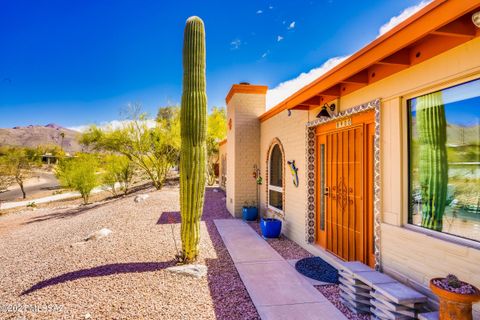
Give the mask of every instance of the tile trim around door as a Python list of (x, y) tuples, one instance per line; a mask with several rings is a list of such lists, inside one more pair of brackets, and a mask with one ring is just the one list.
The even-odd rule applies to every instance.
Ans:
[(315, 199), (316, 190), (315, 175), (315, 157), (316, 153), (315, 146), (315, 130), (317, 126), (362, 112), (370, 110), (375, 110), (375, 125), (374, 148), (374, 196), (373, 200), (374, 214), (374, 244), (375, 266), (375, 270), (381, 270), (380, 243), (381, 220), (380, 205), (380, 112), (380, 99), (376, 99), (364, 104), (353, 107), (334, 115), (330, 118), (326, 118), (316, 119), (306, 123), (306, 145), (307, 149), (306, 156), (306, 185), (307, 189), (306, 198), (306, 217), (305, 221), (306, 231), (306, 239), (307, 243), (314, 244), (316, 235), (315, 220), (315, 210), (316, 206)]

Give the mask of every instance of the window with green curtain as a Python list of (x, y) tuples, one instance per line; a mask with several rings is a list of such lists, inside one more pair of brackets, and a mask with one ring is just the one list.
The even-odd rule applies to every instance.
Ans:
[(409, 223), (428, 229), (451, 234), (480, 242), (480, 78), (466, 83), (424, 95), (408, 100), (409, 128)]

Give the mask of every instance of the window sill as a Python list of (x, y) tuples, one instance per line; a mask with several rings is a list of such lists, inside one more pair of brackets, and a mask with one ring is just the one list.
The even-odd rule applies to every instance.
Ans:
[(478, 250), (480, 250), (480, 242), (475, 241), (444, 233), (428, 229), (414, 225), (410, 224), (406, 224), (402, 226), (406, 229), (416, 232), (424, 234), (428, 236), (448, 242)]
[(269, 211), (278, 216), (282, 219), (284, 219), (284, 211), (283, 211), (272, 206), (268, 205), (267, 207), (268, 211)]

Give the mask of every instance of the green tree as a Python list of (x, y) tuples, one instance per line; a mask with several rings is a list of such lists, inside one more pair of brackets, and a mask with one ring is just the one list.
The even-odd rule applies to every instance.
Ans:
[(133, 162), (123, 155), (109, 154), (103, 158), (103, 168), (104, 172), (102, 177), (102, 181), (105, 185), (109, 186), (111, 191), (114, 196), (118, 196), (117, 187), (117, 183), (120, 184), (119, 189), (123, 194), (127, 194), (130, 187), (134, 180), (135, 174), (135, 168)]
[(178, 162), (180, 145), (179, 133), (180, 129), (176, 122), (170, 124), (171, 128), (158, 122), (154, 127), (150, 127), (147, 115), (138, 111), (141, 108), (137, 105), (131, 115), (130, 120), (125, 123), (122, 128), (117, 129), (103, 130), (93, 125), (81, 138), (81, 143), (98, 151), (105, 151), (124, 155), (150, 179), (156, 189), (160, 190), (172, 166)]
[(0, 176), (1, 174), (6, 182), (14, 180), (20, 187), (24, 200), (26, 197), (26, 192), (24, 186), (25, 181), (29, 178), (33, 176), (33, 170), (40, 165), (40, 161), (39, 156), (34, 149), (26, 148), (19, 148), (13, 147), (1, 150), (3, 155), (0, 158)]
[(87, 154), (81, 154), (74, 158), (64, 159), (60, 161), (56, 168), (56, 175), (63, 187), (69, 188), (78, 191), (81, 195), (85, 204), (87, 204), (92, 190), (99, 185), (100, 180), (97, 174), (99, 166), (97, 158), (93, 155)]
[(218, 143), (226, 137), (226, 113), (224, 108), (213, 107), (213, 108), (207, 119), (207, 136), (206, 141), (207, 145), (208, 167), (207, 166), (208, 178), (207, 182), (210, 186), (214, 184), (216, 178), (215, 169), (218, 165), (219, 161), (219, 147)]

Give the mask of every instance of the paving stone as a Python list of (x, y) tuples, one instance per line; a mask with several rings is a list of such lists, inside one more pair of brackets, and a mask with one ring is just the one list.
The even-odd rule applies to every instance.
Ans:
[(370, 271), (374, 270), (372, 269), (368, 266), (358, 261), (354, 261), (352, 262), (342, 262), (340, 263), (342, 266), (341, 270), (351, 274), (352, 273), (366, 271)]
[(309, 303), (288, 305), (272, 306), (262, 306), (257, 309), (262, 320), (294, 320), (317, 319), (345, 319), (342, 313), (337, 309), (330, 306), (328, 302), (326, 303)]
[(395, 303), (400, 304), (412, 303), (425, 302), (427, 301), (427, 297), (412, 289), (402, 284), (397, 282), (398, 283), (386, 283), (375, 285), (375, 291), (385, 296), (390, 300)]
[(370, 296), (370, 292), (371, 288), (365, 285), (353, 285), (347, 281), (343, 278), (339, 278), (339, 281), (340, 283), (351, 291), (357, 293), (363, 293), (368, 296)]
[(393, 305), (402, 306), (411, 309), (420, 309), (423, 304), (422, 302), (418, 303), (409, 303), (397, 304), (392, 301), (387, 297), (382, 295), (382, 294), (375, 292), (372, 290), (370, 293), (372, 298), (373, 298), (380, 301), (380, 302), (387, 303), (387, 302), (393, 304)]
[(377, 271), (369, 271), (365, 272), (356, 272), (355, 275), (356, 278), (371, 287), (375, 285), (385, 283), (393, 283), (397, 282), (396, 280), (392, 278), (385, 274), (381, 273)]
[(239, 274), (255, 304), (259, 306), (289, 304), (312, 302), (324, 302), (328, 300), (305, 280), (298, 275), (297, 271), (290, 266), (286, 261), (272, 261), (270, 262), (246, 263), (235, 264)]
[(384, 312), (389, 312), (396, 315), (402, 315), (410, 317), (415, 318), (416, 314), (415, 310), (404, 306), (396, 305), (398, 306), (387, 304), (389, 303), (382, 303), (381, 301), (374, 299), (371, 300), (371, 305), (378, 309), (382, 310)]
[(343, 291), (340, 291), (340, 296), (344, 298), (346, 300), (352, 303), (352, 305), (356, 305), (354, 306), (361, 305), (369, 306), (371, 305), (370, 301), (367, 297), (357, 296), (352, 295), (347, 292)]
[(409, 320), (414, 318), (411, 318), (411, 317), (403, 315), (396, 315), (387, 311), (379, 310), (378, 308), (372, 307), (371, 307), (370, 311), (377, 319), (386, 320)]
[(370, 313), (370, 306), (359, 306), (357, 307), (352, 304), (347, 300), (343, 299), (345, 298), (340, 297), (341, 302), (351, 311), (356, 314), (363, 313)]
[(438, 320), (439, 318), (439, 313), (436, 311), (432, 312), (422, 313), (420, 313), (418, 317), (419, 320)]
[(339, 279), (343, 279), (345, 284), (353, 285), (357, 287), (368, 289), (370, 289), (370, 287), (361, 281), (355, 278), (354, 275), (355, 274), (351, 274), (341, 271), (339, 271)]

